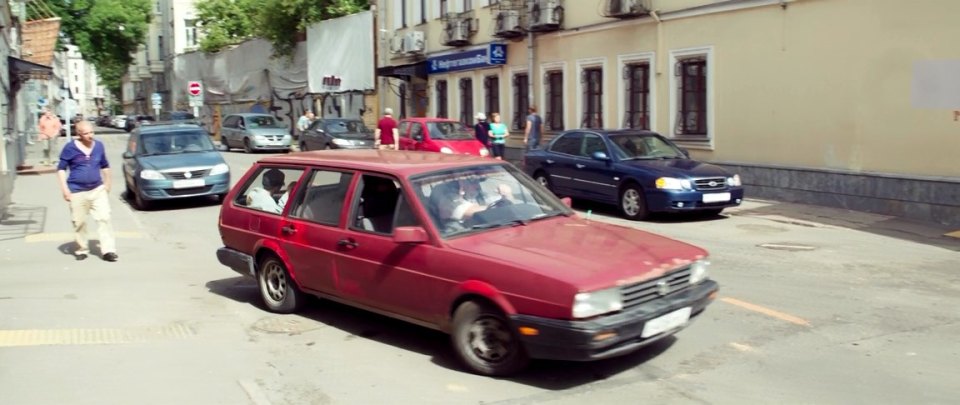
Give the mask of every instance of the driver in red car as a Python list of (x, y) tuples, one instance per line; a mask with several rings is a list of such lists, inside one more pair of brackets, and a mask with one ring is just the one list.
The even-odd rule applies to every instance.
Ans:
[(474, 215), (502, 202), (512, 202), (512, 189), (505, 184), (498, 185), (497, 190), (500, 199), (485, 197), (478, 180), (466, 179), (450, 181), (440, 185), (435, 189), (431, 199), (436, 208), (440, 218), (444, 223), (449, 222), (461, 223)]

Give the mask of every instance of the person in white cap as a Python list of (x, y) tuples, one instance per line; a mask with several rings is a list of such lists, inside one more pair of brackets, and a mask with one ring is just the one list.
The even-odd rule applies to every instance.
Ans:
[(482, 112), (478, 112), (475, 117), (477, 121), (474, 127), (476, 139), (488, 149), (488, 152), (491, 152), (490, 147), (489, 136), (490, 126), (484, 113)]
[(393, 110), (387, 107), (384, 111), (384, 117), (379, 120), (375, 133), (375, 146), (379, 149), (399, 150), (399, 135), (397, 122), (393, 117)]

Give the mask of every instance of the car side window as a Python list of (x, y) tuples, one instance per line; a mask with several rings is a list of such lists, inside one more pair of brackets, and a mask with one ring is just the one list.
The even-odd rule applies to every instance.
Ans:
[(603, 140), (603, 138), (598, 135), (594, 134), (584, 134), (582, 152), (578, 154), (583, 157), (587, 157), (589, 158), (596, 152), (600, 152), (607, 153), (607, 148)]
[(298, 192), (290, 212), (293, 217), (320, 224), (334, 226), (339, 226), (342, 209), (354, 174), (324, 169), (316, 169), (311, 172), (308, 178)]
[(400, 123), (398, 130), (399, 134), (403, 137), (409, 137), (409, 132), (410, 122), (408, 121), (404, 121)]
[(224, 121), (222, 125), (222, 127), (231, 128), (235, 127), (238, 117), (234, 116), (228, 116)]
[(581, 133), (568, 133), (563, 135), (551, 144), (550, 149), (551, 152), (573, 155), (579, 155), (581, 150), (581, 145), (583, 137)]
[(282, 213), (304, 170), (302, 169), (283, 168), (264, 166), (259, 169), (236, 195), (233, 201), (236, 205), (256, 210), (278, 215)]
[(410, 137), (415, 139), (418, 136), (422, 136), (423, 134), (423, 125), (419, 123), (413, 123), (411, 129), (410, 133)]
[(322, 125), (324, 121), (320, 120), (315, 120), (306, 128), (309, 130), (320, 130), (320, 125)]
[(387, 235), (392, 234), (395, 226), (414, 226), (419, 224), (409, 205), (405, 201), (401, 187), (397, 181), (390, 178), (364, 174), (358, 186), (358, 193), (353, 202), (350, 228), (354, 230)]

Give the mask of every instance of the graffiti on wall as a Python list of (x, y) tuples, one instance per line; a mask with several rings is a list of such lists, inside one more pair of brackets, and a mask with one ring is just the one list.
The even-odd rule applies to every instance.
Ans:
[[(275, 91), (273, 97), (268, 101), (213, 105), (207, 104), (200, 108), (200, 118), (205, 124), (210, 134), (217, 134), (219, 130), (219, 121), (224, 117), (230, 114), (248, 112), (270, 114), (289, 128), (290, 134), (294, 134), (296, 122), (305, 111), (312, 110), (321, 118), (362, 118), (369, 108), (365, 105), (363, 92), (354, 92), (339, 94), (314, 94), (292, 93), (285, 96), (278, 95)], [(183, 103), (176, 108), (189, 111), (189, 107)]]

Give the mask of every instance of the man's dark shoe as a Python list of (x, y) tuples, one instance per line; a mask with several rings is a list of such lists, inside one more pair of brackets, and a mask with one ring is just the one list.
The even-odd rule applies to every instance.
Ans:
[(85, 260), (88, 256), (87, 254), (78, 254), (76, 255), (75, 256), (76, 260), (79, 261)]
[(106, 253), (105, 255), (104, 253), (103, 259), (110, 262), (114, 262), (118, 260), (118, 255), (115, 253)]

